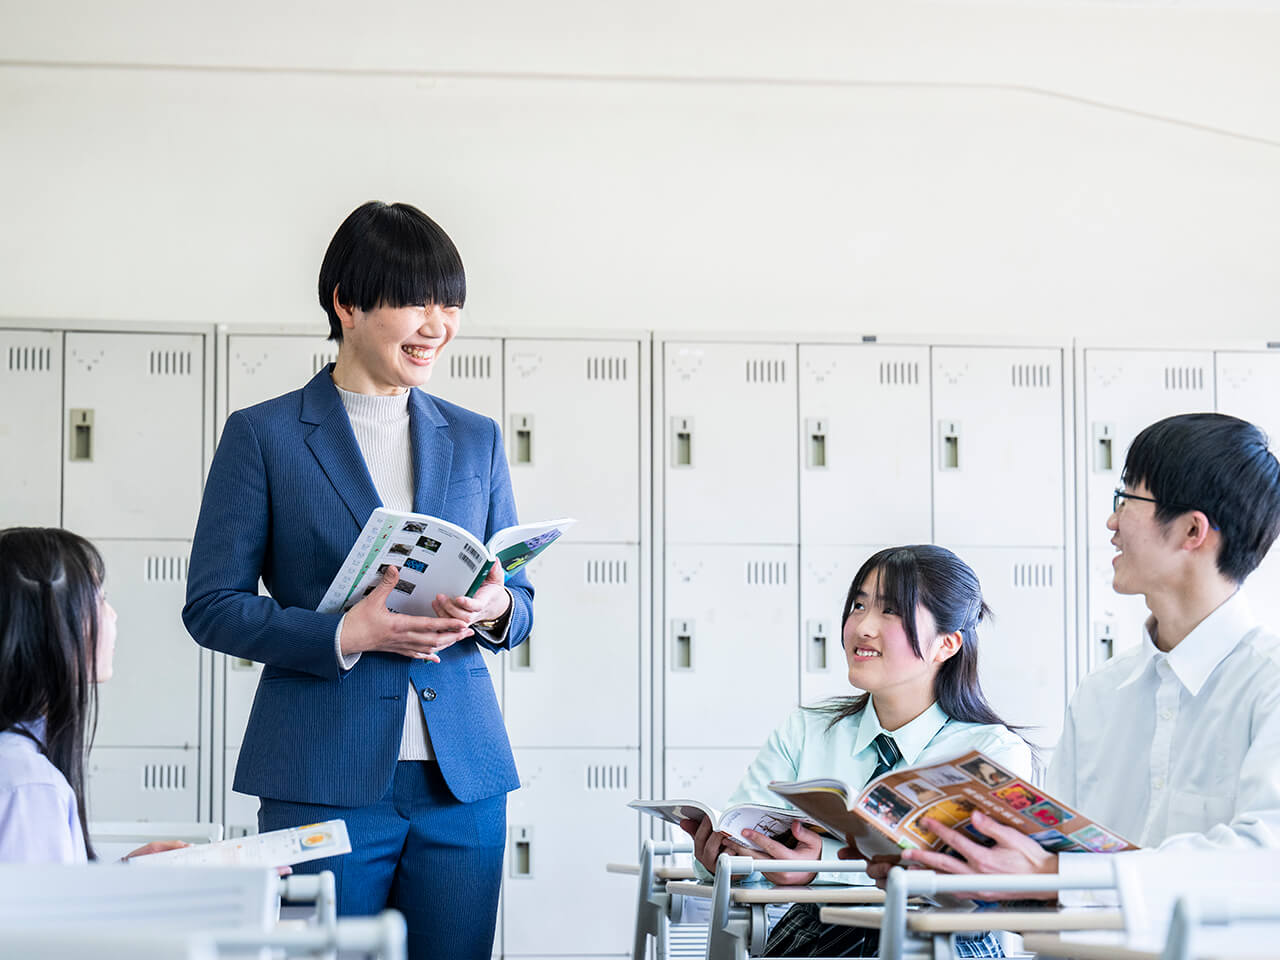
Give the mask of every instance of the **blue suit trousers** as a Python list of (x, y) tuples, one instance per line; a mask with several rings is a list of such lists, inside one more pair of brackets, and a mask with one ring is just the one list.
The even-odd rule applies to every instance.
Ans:
[(261, 799), (258, 828), (263, 832), (333, 819), (345, 820), (353, 849), (350, 854), (297, 865), (297, 872), (333, 871), (337, 880), (338, 914), (348, 916), (373, 915), (388, 907), (402, 911), (408, 927), (408, 955), (411, 960), (490, 960), (494, 938), (506, 831), (506, 793), (465, 804), (452, 797), (435, 761), (399, 761), (390, 787), (381, 799), (365, 807), (343, 807)]

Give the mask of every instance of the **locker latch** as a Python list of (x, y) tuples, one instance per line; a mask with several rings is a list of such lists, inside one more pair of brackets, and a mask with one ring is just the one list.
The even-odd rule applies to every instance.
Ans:
[(693, 417), (672, 416), (671, 421), (671, 449), (670, 462), (673, 467), (689, 467), (693, 466), (692, 455), (692, 445)]
[(511, 465), (533, 465), (533, 442), (532, 438), (533, 424), (533, 416), (528, 414), (512, 414), (510, 418), (512, 451)]
[(806, 670), (811, 673), (825, 672), (827, 665), (827, 625), (825, 620), (808, 620), (806, 626), (807, 645), (806, 654)]
[(958, 421), (941, 420), (939, 424), (939, 469), (944, 470), (960, 470), (960, 454), (959, 450), (960, 436), (960, 425)]
[(672, 640), (671, 655), (672, 671), (691, 671), (694, 667), (694, 620), (672, 620), (671, 625), (671, 636)]
[(1099, 473), (1108, 473), (1114, 471), (1113, 448), (1115, 433), (1115, 427), (1112, 423), (1094, 422), (1093, 427), (1093, 471)]
[(85, 408), (70, 409), (69, 440), (69, 461), (84, 461), (88, 462), (93, 460), (93, 445), (94, 410)]
[(510, 875), (514, 878), (533, 878), (531, 845), (532, 847), (532, 826), (511, 826), (510, 831)]
[(827, 469), (827, 453), (826, 444), (827, 422), (826, 418), (807, 418), (805, 422), (806, 450), (807, 450), (806, 465), (809, 469)]

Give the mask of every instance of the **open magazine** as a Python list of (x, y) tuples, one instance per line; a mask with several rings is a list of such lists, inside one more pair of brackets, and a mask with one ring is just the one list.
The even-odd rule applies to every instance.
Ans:
[(509, 575), (535, 557), (564, 533), (576, 521), (570, 518), (518, 525), (500, 530), (485, 545), (463, 528), (436, 517), (377, 508), (373, 511), (317, 609), (323, 613), (345, 612), (376, 588), (388, 566), (397, 566), (399, 578), (387, 601), (387, 607), (398, 613), (433, 617), (432, 602), (437, 594), (471, 597), (477, 591), (496, 562)]
[(133, 858), (128, 861), (131, 865), (152, 866), (252, 866), (275, 867), (290, 865), (352, 852), (345, 821), (337, 819), (320, 823), (234, 838), (206, 844), (200, 844)]
[(630, 801), (628, 806), (667, 822), (679, 825), (682, 820), (701, 821), (709, 817), (713, 828), (725, 833), (747, 848), (759, 850), (757, 846), (742, 835), (742, 829), (750, 829), (777, 840), (790, 848), (797, 844), (790, 827), (797, 821), (812, 829), (818, 829), (818, 825), (807, 816), (795, 810), (750, 803), (736, 804), (720, 812), (697, 801), (689, 800), (637, 800)]
[(953, 760), (886, 773), (856, 792), (839, 780), (819, 779), (794, 782), (772, 782), (769, 788), (822, 825), (857, 847), (866, 857), (899, 853), (901, 848), (924, 848), (950, 853), (952, 849), (920, 822), (925, 816), (962, 832), (978, 843), (989, 846), (992, 842), (974, 829), (970, 817), (975, 810), (1024, 833), (1052, 852), (1116, 852), (1137, 847), (1000, 766), (976, 750)]

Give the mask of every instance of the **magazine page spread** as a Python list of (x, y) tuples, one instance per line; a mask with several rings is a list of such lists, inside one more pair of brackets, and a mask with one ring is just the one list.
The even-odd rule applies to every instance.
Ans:
[(1130, 842), (1060, 802), (975, 750), (949, 761), (887, 773), (873, 781), (851, 800), (851, 790), (840, 781), (811, 781), (789, 784), (770, 784), (773, 789), (825, 825), (838, 830), (867, 856), (897, 852), (896, 848), (925, 848), (946, 852), (954, 851), (920, 822), (926, 817), (962, 832), (978, 843), (989, 846), (992, 842), (973, 827), (971, 817), (976, 810), (1031, 837), (1049, 852), (1113, 852), (1136, 849)]
[(157, 866), (248, 866), (279, 867), (352, 852), (345, 821), (337, 819), (325, 822), (170, 850), (129, 860), (130, 865)]
[(710, 816), (713, 828), (727, 834), (740, 844), (754, 850), (760, 849), (742, 834), (743, 829), (749, 829), (778, 840), (788, 846), (794, 846), (795, 839), (791, 832), (791, 825), (798, 821), (812, 828), (818, 826), (798, 810), (755, 804), (737, 804), (720, 813), (700, 802), (689, 800), (633, 800), (628, 806), (678, 826), (683, 819), (699, 821)]
[(387, 607), (396, 612), (419, 616), (434, 616), (432, 601), (440, 592), (451, 597), (472, 595), (482, 582), (494, 560), (483, 545), (465, 529), (443, 520), (418, 514), (407, 514), (380, 508), (373, 511), (317, 609), (324, 614), (345, 612), (375, 589), (388, 566), (398, 567), (399, 579), (387, 600)]

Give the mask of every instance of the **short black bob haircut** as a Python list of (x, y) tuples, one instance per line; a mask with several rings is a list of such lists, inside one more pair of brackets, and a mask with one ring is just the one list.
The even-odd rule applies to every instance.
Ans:
[(1259, 565), (1280, 531), (1280, 464), (1268, 448), (1268, 436), (1255, 425), (1235, 417), (1214, 413), (1197, 413), (1169, 417), (1146, 427), (1134, 440), (1127, 453), (1122, 479), (1128, 488), (1144, 483), (1156, 501), (1155, 518), (1166, 526), (1190, 510), (1201, 510), (1220, 531), (1221, 545), (1216, 562), (1220, 574), (1239, 584)]
[(442, 228), (417, 208), (408, 204), (370, 201), (357, 208), (344, 220), (332, 238), (321, 264), (318, 287), (319, 300), (329, 319), (331, 340), (342, 342), (342, 325), (334, 307), (335, 289), (340, 303), (368, 311), (380, 306), (395, 308), (430, 304), (462, 308), (466, 297), (466, 283), (463, 263), (455, 245)]

